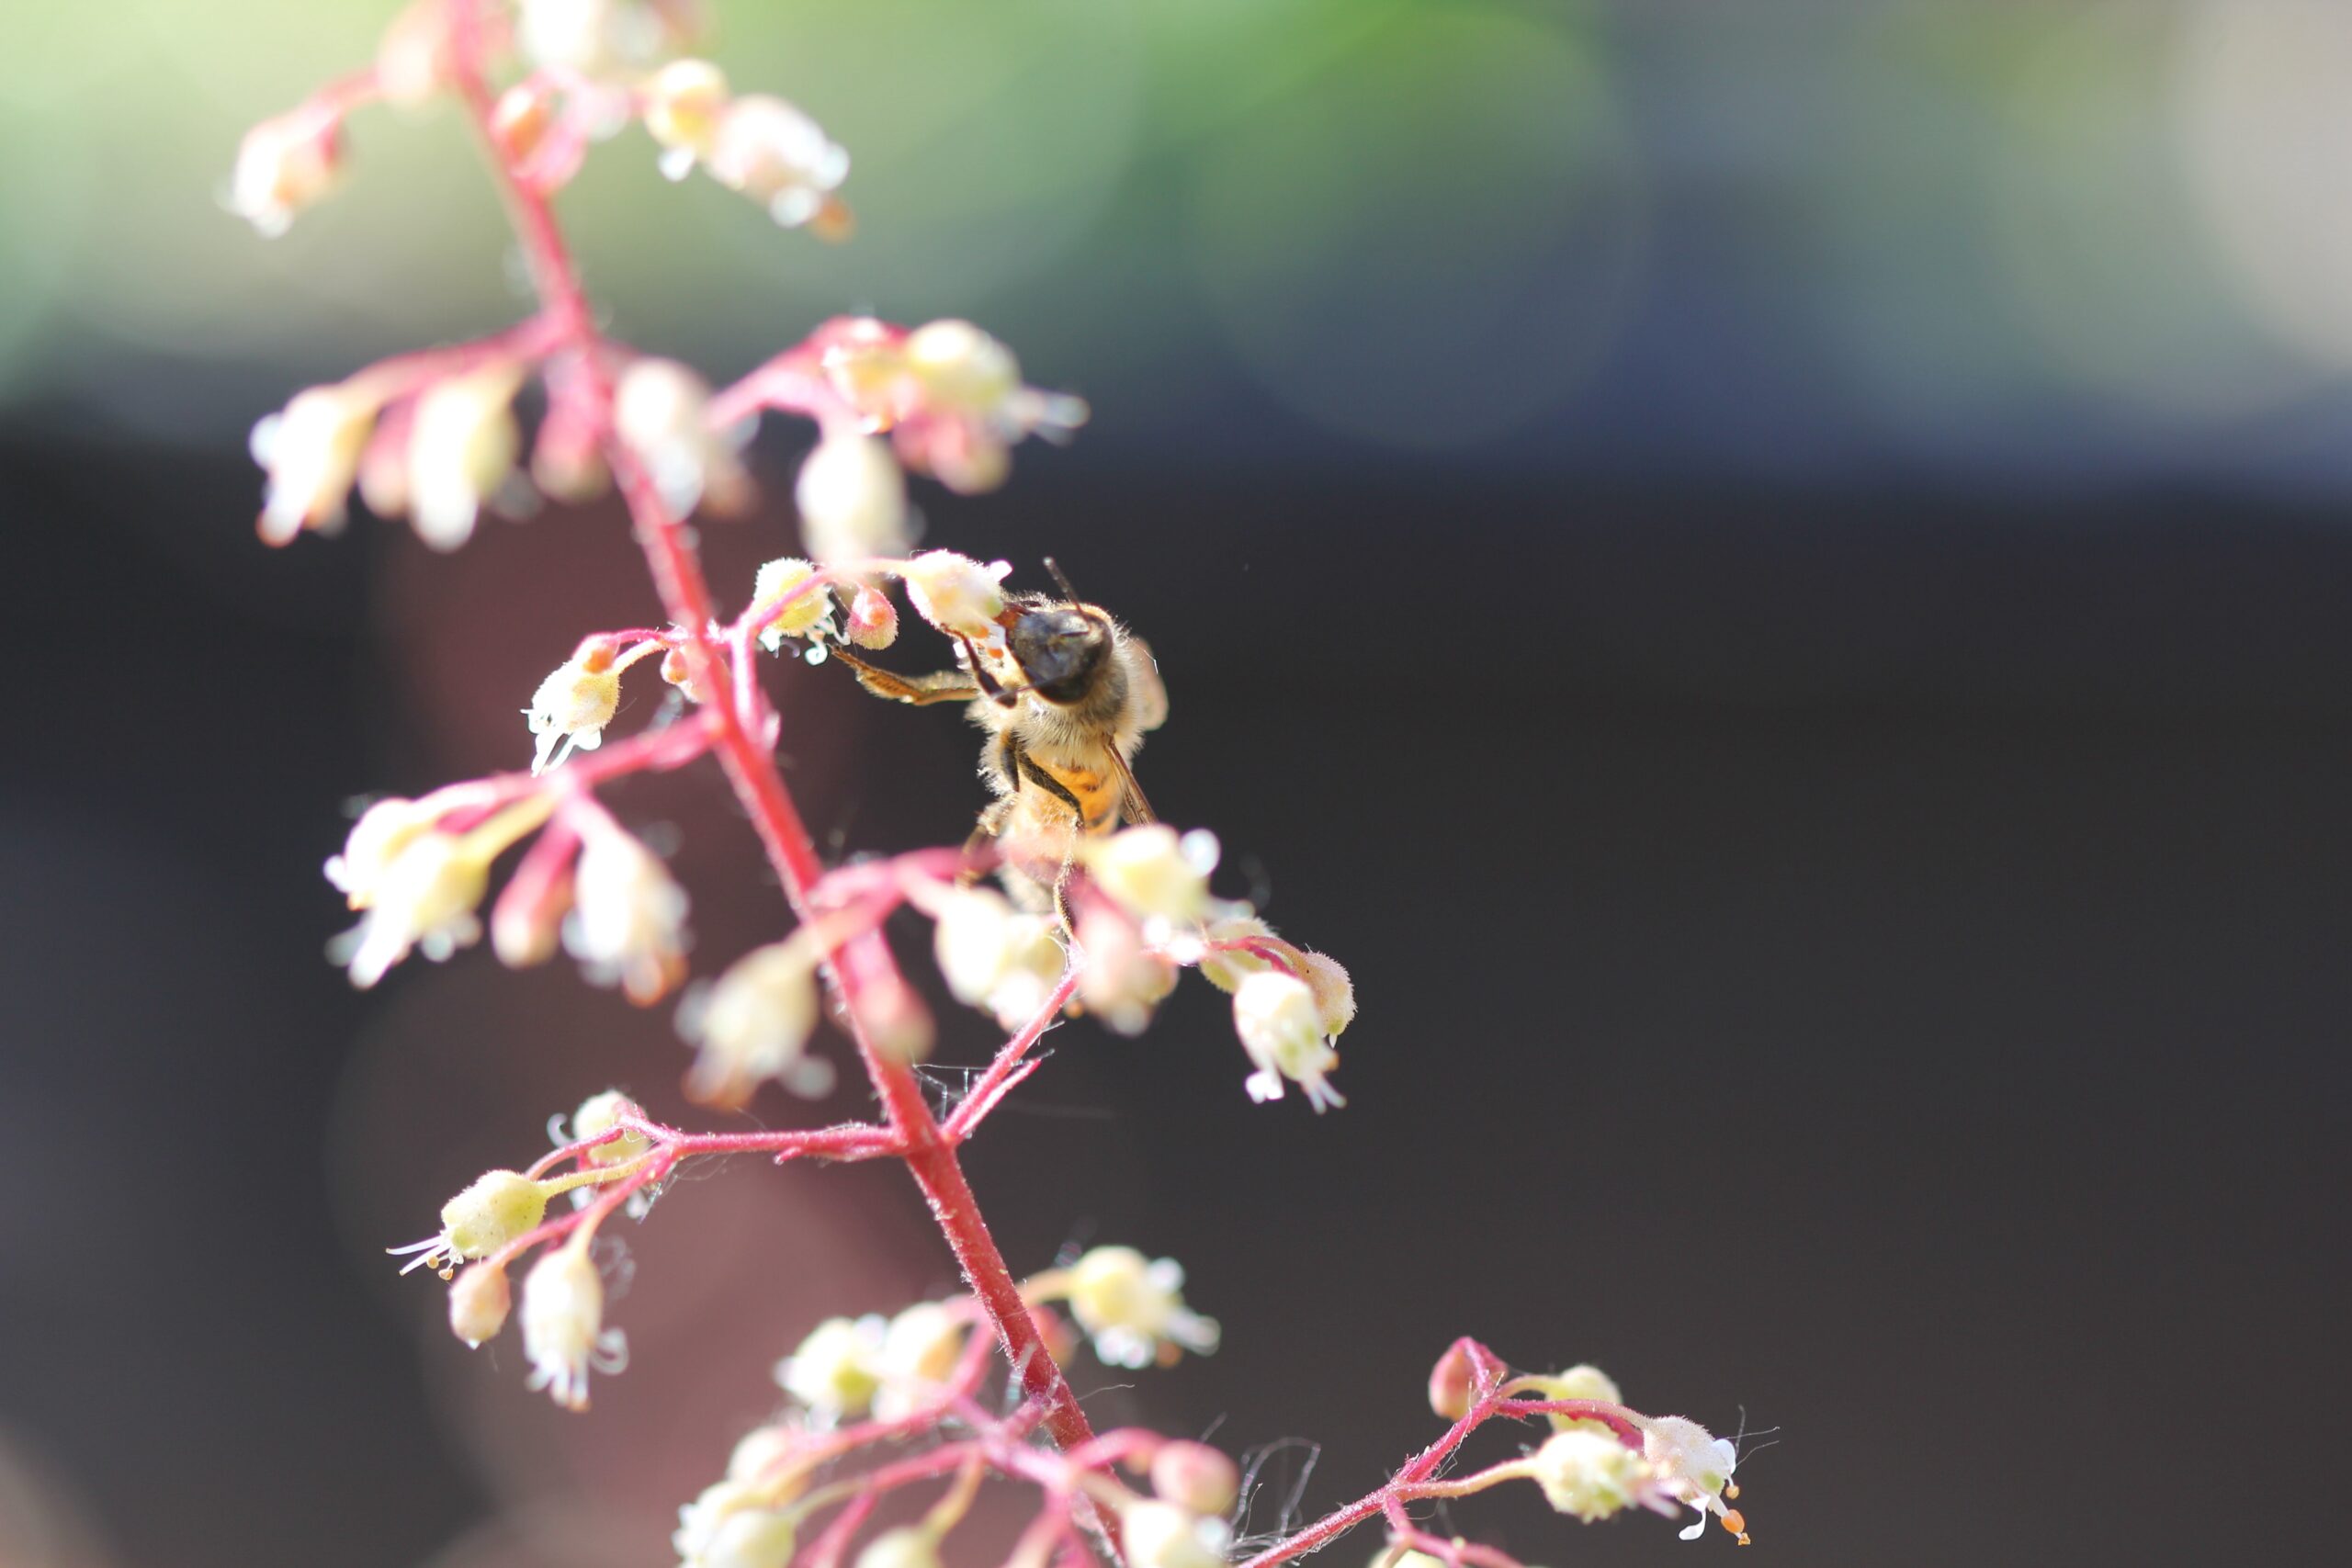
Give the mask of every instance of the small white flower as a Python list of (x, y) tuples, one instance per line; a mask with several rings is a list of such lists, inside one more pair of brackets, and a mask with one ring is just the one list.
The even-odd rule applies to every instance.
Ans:
[(1231, 1544), (1230, 1532), (1222, 1519), (1196, 1515), (1170, 1502), (1144, 1500), (1127, 1504), (1120, 1512), (1122, 1538), (1129, 1568), (1224, 1568)]
[(644, 65), (656, 57), (669, 41), (668, 29), (658, 7), (637, 0), (518, 0), (514, 37), (519, 51), (535, 65), (564, 68), (589, 75), (611, 74)]
[(849, 156), (808, 115), (776, 96), (753, 95), (731, 100), (721, 115), (706, 160), (714, 178), (764, 206), (778, 224), (794, 228), (817, 217), (848, 174)]
[(604, 1291), (595, 1267), (583, 1249), (568, 1244), (543, 1255), (526, 1278), (521, 1306), (521, 1325), (526, 1353), (533, 1368), (528, 1386), (548, 1389), (558, 1404), (576, 1412), (587, 1408), (587, 1380), (591, 1369), (610, 1375), (623, 1371), (627, 1363), (626, 1337), (620, 1329), (603, 1327)]
[(755, 620), (774, 611), (774, 615), (758, 634), (759, 643), (770, 652), (780, 651), (784, 639), (812, 635), (821, 637), (834, 636), (832, 617), (833, 604), (830, 592), (823, 586), (806, 587), (818, 573), (810, 562), (796, 558), (785, 558), (764, 563), (756, 574), (752, 603), (748, 614)]
[(713, 431), (708, 423), (709, 387), (697, 374), (675, 361), (644, 357), (629, 364), (615, 390), (615, 431), (646, 466), (667, 506), (682, 516), (690, 513), (707, 498), (720, 512), (730, 511), (747, 496), (750, 482), (736, 452), (741, 437), (749, 438), (749, 425), (730, 434)]
[(968, 1324), (947, 1307), (938, 1303), (922, 1303), (905, 1309), (890, 1320), (873, 1366), (879, 1383), (874, 1401), (876, 1415), (889, 1419), (916, 1410), (951, 1378), (967, 1343)]
[(1220, 855), (1215, 836), (1201, 829), (1181, 835), (1170, 826), (1154, 824), (1129, 828), (1106, 838), (1089, 840), (1082, 848), (1086, 867), (1096, 886), (1138, 920), (1187, 921), (1199, 919), (1211, 908), (1207, 880)]
[(340, 384), (308, 389), (295, 396), (281, 412), (266, 417), (254, 425), (250, 443), (253, 457), (266, 470), (266, 491), (257, 529), (266, 543), (283, 546), (304, 529), (333, 533), (345, 517), (346, 503), (377, 411), (375, 404)]
[(673, 179), (683, 178), (697, 158), (708, 156), (730, 97), (725, 74), (711, 62), (684, 58), (663, 66), (646, 85), (642, 96), (644, 123), (649, 133), (666, 150), (661, 164), (664, 174)]
[(1106, 1027), (1122, 1035), (1137, 1035), (1147, 1027), (1158, 1004), (1170, 993), (1177, 981), (1176, 966), (1165, 957), (1146, 948), (1136, 927), (1124, 917), (1096, 903), (1079, 915), (1076, 942), (1082, 957), (1078, 973), (1077, 997)]
[(1007, 604), (1000, 584), (1011, 570), (1010, 562), (999, 561), (984, 565), (955, 552), (937, 550), (918, 555), (899, 568), (913, 606), (923, 618), (943, 631), (983, 640), (1000, 629), (998, 620)]
[(876, 1314), (854, 1320), (838, 1316), (820, 1323), (790, 1356), (778, 1362), (774, 1371), (777, 1382), (818, 1420), (831, 1424), (865, 1414), (882, 1384), (887, 1331), (886, 1321)]
[(765, 1506), (769, 1499), (755, 1486), (730, 1480), (714, 1483), (680, 1510), (680, 1524), (672, 1540), (684, 1568), (786, 1568), (793, 1554), (797, 1529), (790, 1515)]
[(941, 897), (934, 908), (934, 957), (951, 994), (966, 1006), (982, 1006), (1013, 964), (1020, 946), (1014, 929), (1015, 914), (1006, 898), (988, 888), (953, 889)]
[(678, 1017), (681, 1033), (700, 1049), (687, 1079), (688, 1095), (700, 1103), (732, 1109), (743, 1105), (760, 1082), (775, 1077), (791, 1091), (814, 1098), (829, 1091), (834, 1076), (829, 1064), (803, 1054), (820, 1015), (813, 952), (808, 942), (789, 939), (758, 948), (737, 961), (713, 984), (690, 994)]
[(431, 829), (441, 814), (441, 807), (401, 797), (389, 797), (373, 803), (359, 818), (348, 834), (344, 851), (324, 863), (326, 879), (347, 897), (348, 906), (355, 910), (365, 910), (376, 901), (377, 891), (394, 858), (414, 840)]
[(283, 234), (296, 214), (325, 195), (334, 182), (340, 161), (337, 141), (339, 125), (335, 117), (323, 109), (304, 107), (253, 126), (242, 140), (227, 201), (230, 209), (266, 238)]
[(901, 554), (910, 542), (904, 476), (886, 444), (872, 436), (839, 434), (823, 437), (802, 463), (796, 484), (796, 502), (801, 520), (803, 540), (811, 556), (820, 562), (836, 564)]
[(887, 1530), (876, 1536), (857, 1556), (855, 1568), (940, 1568), (941, 1562), (935, 1532), (920, 1526), (905, 1526)]
[(1073, 1316), (1092, 1339), (1097, 1357), (1111, 1365), (1136, 1367), (1174, 1359), (1182, 1348), (1204, 1355), (1215, 1351), (1220, 1337), (1216, 1322), (1187, 1309), (1182, 1296), (1184, 1270), (1172, 1258), (1148, 1261), (1135, 1248), (1115, 1246), (1092, 1248), (1069, 1271), (1069, 1300)]
[(1530, 1471), (1554, 1509), (1588, 1523), (1602, 1519), (1640, 1500), (1650, 1481), (1650, 1465), (1607, 1430), (1584, 1427), (1554, 1434), (1528, 1461)]
[(770, 1471), (800, 1450), (806, 1442), (806, 1431), (794, 1424), (775, 1424), (755, 1428), (740, 1438), (730, 1450), (726, 1471), (726, 1480), (747, 1485), (758, 1483)]
[(1338, 1063), (1337, 1054), (1329, 1044), (1313, 988), (1305, 981), (1282, 971), (1269, 970), (1247, 976), (1233, 993), (1236, 1031), (1257, 1069), (1245, 1085), (1253, 1100), (1266, 1101), (1281, 1098), (1284, 1078), (1299, 1083), (1316, 1111), (1345, 1103), (1326, 1079)]
[(365, 896), (363, 920), (330, 945), (330, 955), (347, 967), (354, 985), (368, 989), (413, 949), (436, 962), (480, 939), (481, 924), (474, 911), (487, 890), (489, 857), (467, 838), (431, 829), (409, 838), (390, 854), (374, 878), (346, 888), (355, 902)]
[[(549, 1131), (559, 1147), (599, 1137), (620, 1125), (625, 1116), (643, 1117), (642, 1110), (619, 1089), (608, 1089), (584, 1100), (571, 1119), (569, 1136), (565, 1136), (560, 1114), (551, 1122)], [(652, 1145), (644, 1134), (632, 1130), (584, 1152), (580, 1158), (586, 1166), (607, 1167), (625, 1165), (649, 1152)]]
[(497, 493), (512, 473), (521, 441), (511, 404), (519, 378), (513, 367), (502, 365), (441, 380), (423, 394), (417, 402), (409, 446), (409, 485), (413, 524), (421, 539), (435, 549), (453, 551), (470, 538), (481, 507)]
[(393, 1255), (416, 1254), (401, 1270), (403, 1275), (420, 1267), (438, 1269), (445, 1263), (483, 1258), (538, 1225), (544, 1216), (548, 1195), (539, 1183), (514, 1170), (495, 1169), (485, 1173), (443, 1206), (441, 1231), (424, 1241), (389, 1249)]
[(930, 322), (909, 333), (902, 349), (906, 367), (921, 386), (925, 410), (999, 417), (1022, 386), (1018, 360), (1002, 343), (967, 321), (950, 319)]
[(1684, 1416), (1634, 1417), (1644, 1435), (1644, 1455), (1660, 1491), (1697, 1510), (1698, 1520), (1679, 1532), (1682, 1539), (1694, 1540), (1703, 1533), (1710, 1515), (1725, 1516), (1728, 1524), (1736, 1517), (1726, 1509), (1722, 1498), (1737, 1465), (1737, 1449), (1729, 1439), (1714, 1438), (1707, 1429)]
[(630, 833), (611, 828), (586, 835), (574, 874), (574, 907), (563, 924), (563, 943), (594, 984), (619, 984), (632, 1001), (646, 1006), (666, 993), (684, 973), (688, 898), (661, 860)]
[(502, 1331), (511, 1308), (511, 1291), (504, 1269), (482, 1262), (462, 1271), (449, 1290), (449, 1321), (453, 1334), (470, 1348), (477, 1348)]
[(536, 776), (566, 761), (574, 750), (592, 750), (600, 747), (604, 730), (616, 716), (620, 693), (620, 672), (611, 648), (599, 642), (581, 651), (545, 678), (536, 691), (531, 706), (525, 710), (530, 732), (538, 738), (530, 772)]
[(1022, 913), (1014, 914), (1006, 925), (1007, 964), (980, 1005), (1007, 1031), (1022, 1028), (1035, 1018), (1059, 983), (1069, 963), (1057, 922), (1051, 917)]

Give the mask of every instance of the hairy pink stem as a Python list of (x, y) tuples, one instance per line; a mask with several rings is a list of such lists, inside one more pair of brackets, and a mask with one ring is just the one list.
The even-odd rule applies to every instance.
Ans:
[[(766, 745), (755, 739), (738, 703), (715, 700), (731, 689), (724, 661), (710, 637), (716, 609), (687, 529), (670, 512), (643, 465), (611, 432), (614, 385), (599, 330), (548, 198), (517, 178), (492, 134), (494, 103), (485, 77), (480, 0), (452, 0), (453, 80), (510, 210), (546, 313), (577, 362), (579, 380), (601, 423), (606, 458), (628, 507), (665, 612), (684, 635), (682, 649), (692, 681), (712, 698), (713, 747), (798, 918), (808, 920), (808, 894), (824, 869)], [(1046, 1427), (1062, 1449), (1074, 1448), (1092, 1438), (1091, 1427), (1029, 1314), (956, 1156), (955, 1146), (933, 1119), (910, 1066), (876, 1048), (858, 1003), (863, 989), (875, 983), (899, 987), (893, 959), (877, 933), (853, 938), (831, 956), (833, 975), (845, 1004), (844, 1021), (902, 1146), (901, 1152), (970, 1288), (992, 1323), (1017, 1384), (1044, 1407)]]

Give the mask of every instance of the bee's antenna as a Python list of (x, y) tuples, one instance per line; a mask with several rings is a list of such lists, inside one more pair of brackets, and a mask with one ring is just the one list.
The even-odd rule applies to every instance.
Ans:
[(1066, 597), (1075, 602), (1080, 601), (1080, 596), (1053, 557), (1043, 558), (1044, 567), (1058, 586)]

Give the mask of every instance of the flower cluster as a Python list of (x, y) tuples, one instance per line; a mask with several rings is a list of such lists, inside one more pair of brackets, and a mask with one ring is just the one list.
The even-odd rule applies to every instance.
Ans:
[[(484, 515), (619, 491), (662, 599), (657, 626), (590, 632), (528, 694), (515, 770), (370, 806), (324, 869), (359, 919), (330, 950), (364, 987), (414, 953), (438, 962), (482, 938), (513, 967), (571, 954), (586, 979), (648, 1006), (677, 992), (690, 1099), (734, 1111), (769, 1085), (818, 1098), (838, 1075), (812, 1047), (820, 1022), (838, 1024), (882, 1105), (879, 1116), (810, 1128), (690, 1133), (658, 1122), (617, 1089), (590, 1096), (535, 1163), (485, 1172), (444, 1204), (434, 1235), (394, 1251), (447, 1280), (452, 1334), (479, 1348), (516, 1318), (531, 1386), (584, 1410), (592, 1374), (620, 1371), (628, 1346), (606, 1317), (612, 1216), (641, 1220), (686, 1161), (757, 1152), (784, 1164), (899, 1159), (920, 1181), (970, 1293), (815, 1325), (775, 1369), (788, 1408), (736, 1445), (725, 1475), (682, 1509), (673, 1545), (689, 1568), (934, 1568), (984, 1480), (1030, 1486), (1039, 1501), (1011, 1568), (1091, 1562), (1101, 1544), (1131, 1568), (1224, 1568), (1241, 1475), (1221, 1452), (1135, 1429), (1095, 1434), (1063, 1371), (1082, 1337), (1107, 1366), (1169, 1365), (1217, 1348), (1219, 1325), (1186, 1304), (1182, 1268), (1124, 1246), (1099, 1247), (1023, 1281), (1009, 1275), (962, 1174), (958, 1150), (1043, 1060), (1037, 1042), (1068, 1013), (1139, 1033), (1189, 966), (1229, 994), (1250, 1097), (1336, 1107), (1337, 1041), (1357, 1011), (1347, 969), (1213, 891), (1218, 840), (1154, 822), (1127, 759), (1167, 709), (1148, 650), (1096, 607), (1007, 592), (1011, 564), (915, 547), (909, 472), (967, 494), (1002, 482), (1016, 442), (1075, 430), (1086, 405), (1026, 385), (1012, 350), (970, 321), (835, 318), (728, 388), (605, 335), (548, 202), (597, 143), (642, 124), (673, 179), (699, 169), (788, 226), (845, 239), (847, 152), (784, 97), (737, 91), (712, 62), (679, 56), (699, 31), (694, 0), (415, 0), (387, 28), (373, 64), (248, 132), (225, 194), (230, 209), (273, 235), (342, 181), (345, 119), (362, 104), (452, 98), (473, 125), (519, 226), (539, 309), (490, 336), (392, 357), (295, 396), (252, 432), (266, 485), (258, 531), (273, 546), (340, 527), (354, 494), (438, 550), (466, 544)], [(1568, 1517), (1690, 1508), (1739, 1536), (1736, 1446), (1685, 1417), (1634, 1412), (1595, 1368), (1522, 1376), (1464, 1339), (1431, 1372), (1430, 1400), (1449, 1431), (1371, 1495), (1261, 1551), (1263, 1564), (1303, 1555), (1361, 1519), (1386, 1521), (1385, 1563), (1520, 1568), (1507, 1554), (1421, 1532), (1410, 1507), (1525, 1479)], [(999, 740), (1005, 795), (968, 846), (823, 865), (775, 760), (785, 728), (752, 654), (790, 641), (889, 696), (967, 699)], [(661, 856), (599, 795), (613, 781), (709, 757), (718, 760), (795, 916), (795, 926), (689, 984), (691, 899)], [(775, 410), (810, 421), (818, 435), (795, 480), (801, 545), (762, 566), (730, 622), (707, 582), (691, 518), (750, 516), (759, 495), (742, 455), (760, 415)], [(944, 1106), (915, 1068), (938, 1044), (937, 1023), (884, 935), (905, 909), (932, 921), (932, 953), (949, 995), (1007, 1032), (1001, 1047)], [(1075, 653), (1050, 677), (1024, 649), (1083, 641), (1142, 692), (1102, 752), (1067, 747)], [(895, 592), (953, 649), (956, 669), (917, 682), (863, 662), (899, 636)], [(1496, 1419), (1551, 1423), (1541, 1447), (1478, 1472), (1451, 1470), (1461, 1443)], [(636, 664), (654, 662), (668, 690), (636, 733), (618, 734)], [(936, 1487), (920, 1517), (868, 1531), (892, 1493)], [(1033, 788), (1070, 807), (1023, 816)], [(494, 901), (493, 866), (516, 852)]]

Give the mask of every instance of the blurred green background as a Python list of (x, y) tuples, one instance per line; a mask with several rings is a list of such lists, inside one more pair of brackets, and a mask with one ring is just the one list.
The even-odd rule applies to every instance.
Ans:
[[(851, 150), (859, 239), (839, 249), (777, 234), (758, 211), (702, 178), (666, 188), (639, 131), (605, 149), (563, 202), (619, 331), (729, 374), (845, 306), (904, 319), (969, 313), (1016, 344), (1039, 380), (1076, 382), (1098, 402), (1105, 439), (1195, 455), (1203, 442), (1343, 461), (1369, 446), (1523, 451), (1529, 458), (1812, 469), (1917, 458), (2096, 473), (2188, 468), (2290, 482), (2341, 483), (2352, 314), (2352, 8), (2324, 0), (1987, 5), (1963, 1), (1518, 6), (1429, 0), (802, 0), (718, 6), (709, 51), (736, 78), (796, 98)], [(20, 7), (0, 62), (0, 400), (28, 409), (72, 409), (206, 445), (243, 428), (288, 380), (516, 313), (500, 219), (450, 113), (359, 115), (345, 188), (265, 245), (216, 206), (242, 129), (300, 98), (327, 63), (366, 60), (388, 7), (372, 0), (124, 0), (106, 6)], [(251, 404), (219, 395), (220, 371), (251, 365)]]

